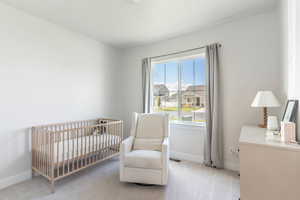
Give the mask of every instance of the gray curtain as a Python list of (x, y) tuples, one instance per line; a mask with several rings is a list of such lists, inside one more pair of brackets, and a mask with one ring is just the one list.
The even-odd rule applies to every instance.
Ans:
[(143, 112), (146, 113), (150, 113), (151, 101), (151, 63), (150, 58), (146, 58), (142, 60), (142, 83), (143, 101)]
[(220, 69), (219, 52), (219, 44), (213, 44), (206, 47), (207, 68), (206, 73), (207, 94), (206, 103), (206, 136), (204, 142), (204, 163), (208, 166), (219, 168), (224, 168), (223, 153), (223, 143), (222, 130), (220, 126), (220, 102), (219, 89), (220, 91), (219, 82), (219, 73)]

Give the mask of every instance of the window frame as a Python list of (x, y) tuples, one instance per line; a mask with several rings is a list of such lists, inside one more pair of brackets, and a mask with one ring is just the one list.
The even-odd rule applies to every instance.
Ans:
[[(168, 56), (161, 56), (157, 58), (153, 59), (151, 59), (151, 89), (151, 96), (150, 101), (151, 109), (150, 107), (151, 112), (154, 112), (154, 106), (153, 101), (154, 97), (153, 92), (154, 81), (153, 76), (156, 64), (165, 64), (169, 62), (176, 62), (177, 64), (178, 83), (177, 90), (177, 104), (178, 116), (179, 120), (172, 120), (171, 123), (178, 124), (196, 126), (205, 126), (206, 122), (202, 122), (186, 121), (182, 120), (182, 85), (181, 87), (182, 81), (182, 70), (183, 66), (182, 62), (185, 60), (193, 59), (201, 57), (202, 58), (207, 59), (205, 52), (205, 49), (196, 49), (198, 50), (194, 50), (187, 52), (177, 54)], [(166, 64), (164, 67), (165, 69), (164, 76), (166, 76)], [(194, 81), (193, 85), (195, 85), (195, 80)], [(195, 76), (195, 72), (192, 75)], [(205, 70), (206, 72), (206, 68), (205, 66)], [(194, 77), (192, 78), (194, 79), (196, 78)]]

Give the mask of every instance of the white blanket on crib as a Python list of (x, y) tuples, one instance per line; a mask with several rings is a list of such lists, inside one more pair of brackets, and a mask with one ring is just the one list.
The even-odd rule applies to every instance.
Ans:
[(80, 137), (76, 138), (62, 141), (54, 143), (54, 161), (55, 163), (64, 161), (71, 160), (80, 156), (84, 156), (90, 153), (94, 152), (99, 151), (108, 147), (112, 147), (120, 143), (121, 141), (121, 137), (119, 136), (108, 134), (95, 134), (93, 135)]

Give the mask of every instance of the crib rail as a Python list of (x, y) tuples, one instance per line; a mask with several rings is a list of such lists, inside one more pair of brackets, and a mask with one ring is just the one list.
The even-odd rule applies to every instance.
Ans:
[(123, 139), (123, 120), (104, 119), (100, 118), (100, 119), (81, 121), (63, 123), (32, 127), (32, 170), (46, 177), (51, 182), (54, 188), (54, 181), (64, 177), (102, 161), (112, 157), (113, 156), (118, 155), (120, 149), (120, 145)]

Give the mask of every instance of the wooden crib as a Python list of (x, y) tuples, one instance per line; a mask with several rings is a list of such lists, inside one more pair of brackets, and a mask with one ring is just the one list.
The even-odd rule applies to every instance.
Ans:
[(78, 121), (32, 127), (32, 170), (37, 173), (47, 178), (51, 184), (51, 191), (54, 192), (54, 183), (58, 180), (81, 170), (110, 158), (119, 154), (120, 144), (123, 139), (123, 121), (111, 119), (96, 119), (94, 120)]

